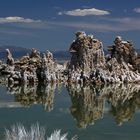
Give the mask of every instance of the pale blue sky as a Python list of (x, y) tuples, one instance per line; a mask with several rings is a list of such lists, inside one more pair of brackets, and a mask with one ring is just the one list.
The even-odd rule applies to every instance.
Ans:
[(86, 31), (87, 34), (92, 34), (103, 42), (104, 47), (113, 43), (115, 36), (120, 35), (126, 40), (132, 40), (137, 48), (139, 48), (140, 40), (140, 1), (138, 0), (0, 0), (0, 45), (14, 45), (29, 48), (37, 48), (41, 50), (47, 50), (45, 49), (54, 50), (68, 50), (69, 46), (74, 38), (74, 33), (79, 30)]

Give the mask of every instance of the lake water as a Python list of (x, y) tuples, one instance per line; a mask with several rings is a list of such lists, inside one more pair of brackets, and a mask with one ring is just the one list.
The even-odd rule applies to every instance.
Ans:
[(68, 132), (68, 136), (69, 138), (77, 134), (79, 140), (140, 140), (140, 85), (119, 85), (101, 86), (95, 87), (91, 85), (84, 86), (76, 85), (66, 85), (60, 84), (58, 85), (41, 85), (7, 86), (0, 85), (0, 140), (4, 140), (4, 136), (5, 128), (9, 128), (13, 125), (19, 123), (23, 124), (25, 127), (29, 128), (33, 124), (39, 123), (40, 125), (45, 127), (49, 136), (51, 132), (57, 129), (61, 129), (62, 134)]

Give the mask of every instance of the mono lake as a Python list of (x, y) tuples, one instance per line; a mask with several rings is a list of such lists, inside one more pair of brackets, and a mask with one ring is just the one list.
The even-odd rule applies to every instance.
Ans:
[(139, 131), (140, 123), (140, 85), (112, 85), (100, 86), (96, 87), (91, 85), (84, 86), (76, 85), (65, 85), (61, 84), (57, 85), (50, 85), (25, 85), (19, 86), (1, 85), (0, 88), (0, 140), (4, 140), (5, 127), (9, 129), (12, 125), (17, 124), (23, 124), (27, 129), (33, 124), (39, 123), (41, 126), (45, 127), (48, 135), (49, 135), (55, 130), (61, 129), (61, 134), (68, 133), (68, 139), (77, 134), (79, 140), (130, 140), (140, 140), (140, 129)]

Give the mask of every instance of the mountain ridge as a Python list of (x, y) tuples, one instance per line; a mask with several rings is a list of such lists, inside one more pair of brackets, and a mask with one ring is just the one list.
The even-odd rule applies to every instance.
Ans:
[[(32, 49), (23, 47), (11, 45), (0, 45), (0, 59), (5, 59), (6, 57), (6, 50), (4, 49), (9, 49), (11, 53), (12, 53), (14, 58), (18, 58), (23, 56), (26, 55), (26, 54), (31, 52), (31, 50)], [(68, 50), (59, 50), (55, 51), (52, 51), (54, 58), (60, 60), (70, 60), (71, 56), (71, 55)], [(140, 53), (140, 49), (136, 49), (136, 52)], [(107, 50), (104, 50), (105, 54), (109, 53), (107, 51)], [(44, 52), (43, 50), (42, 52)]]

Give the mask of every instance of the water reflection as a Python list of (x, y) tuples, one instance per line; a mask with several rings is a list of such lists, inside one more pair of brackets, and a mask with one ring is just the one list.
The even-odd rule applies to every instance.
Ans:
[[(98, 120), (103, 118), (104, 112), (108, 109), (110, 114), (114, 117), (115, 120), (118, 125), (122, 125), (123, 123), (132, 119), (135, 113), (139, 108), (140, 110), (140, 85), (132, 85), (116, 84), (114, 85), (109, 85), (96, 87), (92, 85), (87, 85), (89, 86), (82, 87), (75, 85), (71, 85), (67, 86), (68, 91), (71, 98), (72, 104), (70, 108), (71, 113), (74, 118), (75, 118), (77, 122), (77, 126), (80, 128), (84, 128), (91, 124), (93, 124)], [(105, 102), (108, 103), (105, 107)]]
[(50, 111), (53, 110), (54, 95), (55, 93), (56, 86), (55, 84), (51, 84), (43, 85), (44, 84), (34, 85), (36, 84), (32, 85), (24, 84), (25, 85), (20, 86), (22, 85), (17, 85), (11, 86), (13, 87), (8, 86), (8, 91), (13, 94), (14, 94), (15, 98), (16, 103), (17, 102), (21, 102), (20, 103), (25, 106), (29, 106), (35, 104), (42, 104), (44, 106), (44, 110), (46, 111)]
[[(89, 84), (89, 85), (82, 86), (78, 84), (69, 84), (65, 86), (67, 90), (71, 99), (71, 105), (69, 110), (74, 119), (76, 120), (78, 129), (79, 128), (85, 128), (89, 125), (93, 125), (97, 120), (103, 119), (104, 113), (107, 111), (114, 119), (118, 125), (122, 125), (123, 123), (128, 121), (132, 119), (134, 115), (140, 108), (140, 85), (130, 84), (121, 84), (94, 86)], [(15, 97), (15, 101), (19, 102), (23, 105), (25, 106), (29, 106), (33, 104), (41, 104), (43, 105), (45, 110), (49, 111), (53, 110), (54, 99), (56, 88), (60, 90), (61, 92), (61, 86), (53, 84), (49, 84), (45, 85), (44, 84), (36, 85), (26, 85), (26, 84), (22, 86), (17, 85), (15, 86), (7, 86), (7, 90), (11, 93), (13, 93)], [(62, 93), (63, 91), (65, 89), (62, 89)]]
[(77, 127), (81, 128), (85, 128), (90, 124), (94, 124), (95, 121), (100, 119), (103, 118), (104, 107), (104, 103), (105, 99), (104, 97), (100, 95), (100, 92), (101, 88), (95, 88), (92, 86), (86, 86), (82, 87), (75, 85), (70, 85), (68, 86), (67, 87), (68, 91), (71, 98), (72, 104), (71, 108), (70, 106), (70, 111), (72, 115), (76, 120), (77, 122)]
[(111, 106), (110, 109), (110, 113), (114, 118), (116, 122), (118, 125), (122, 125), (125, 122), (132, 120), (133, 117), (136, 111), (138, 111), (140, 108), (140, 85), (121, 85), (117, 87), (114, 87), (112, 91), (110, 89), (107, 95), (106, 93), (106, 97), (108, 102)]

